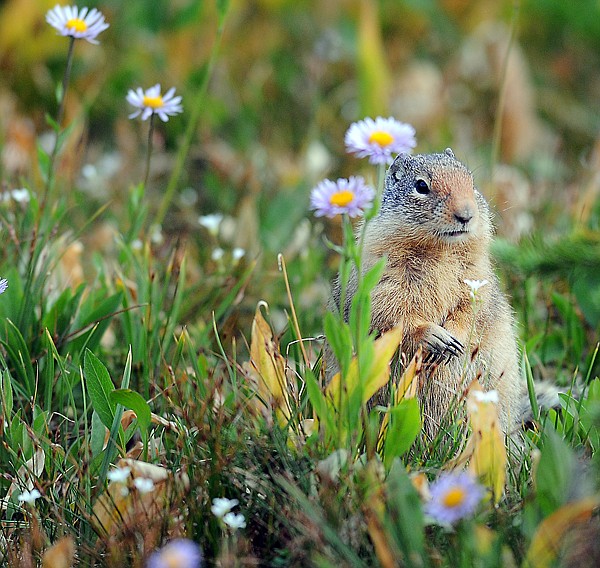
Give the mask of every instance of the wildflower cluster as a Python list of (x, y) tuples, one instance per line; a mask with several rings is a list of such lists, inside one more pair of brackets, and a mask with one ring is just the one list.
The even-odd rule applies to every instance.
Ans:
[[(400, 122), (391, 117), (386, 119), (379, 117), (375, 119), (367, 118), (351, 125), (345, 135), (346, 150), (360, 158), (369, 158), (370, 163), (384, 165), (392, 162), (394, 154), (410, 152), (416, 146), (415, 131), (411, 125)], [(375, 190), (365, 182), (364, 178), (357, 176), (352, 176), (348, 179), (340, 178), (335, 182), (328, 180), (323, 180), (312, 189), (310, 201), (310, 208), (315, 211), (315, 217), (325, 216), (332, 218), (339, 214), (343, 214), (353, 217), (361, 216), (371, 207), (376, 194)]]
[(246, 521), (243, 514), (236, 514), (232, 512), (232, 509), (240, 503), (237, 499), (219, 498), (215, 498), (211, 507), (211, 512), (226, 525), (234, 530), (241, 529), (246, 527)]

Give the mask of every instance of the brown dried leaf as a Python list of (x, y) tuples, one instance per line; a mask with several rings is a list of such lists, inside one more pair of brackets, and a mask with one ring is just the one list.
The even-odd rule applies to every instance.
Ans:
[(73, 566), (76, 549), (73, 537), (69, 536), (65, 536), (60, 539), (52, 546), (46, 550), (42, 557), (42, 564), (43, 568), (70, 568)]

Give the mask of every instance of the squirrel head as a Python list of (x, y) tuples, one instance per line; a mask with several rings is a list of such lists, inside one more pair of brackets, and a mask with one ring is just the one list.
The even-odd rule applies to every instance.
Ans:
[(490, 225), (488, 208), (484, 198), (475, 188), (472, 173), (457, 159), (449, 147), (444, 153), (416, 155), (400, 154), (394, 161), (387, 172), (379, 217), (389, 228), (402, 233), (403, 237), (421, 241), (437, 240), (450, 244), (464, 242), (490, 234)]

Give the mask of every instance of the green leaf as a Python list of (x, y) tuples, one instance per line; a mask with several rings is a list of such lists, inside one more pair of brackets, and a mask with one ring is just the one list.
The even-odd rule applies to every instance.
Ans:
[(389, 410), (390, 416), (390, 422), (386, 434), (384, 449), (384, 464), (386, 468), (390, 467), (394, 459), (403, 455), (412, 445), (416, 439), (421, 429), (421, 422), (419, 406), (415, 398), (403, 400), (397, 405)]
[(396, 459), (392, 465), (386, 484), (387, 503), (388, 507), (385, 524), (388, 528), (388, 534), (393, 535), (399, 550), (403, 551), (408, 566), (423, 566), (427, 565), (424, 561), (424, 522), (421, 501), (418, 494), (409, 477), (404, 466), (400, 460)]
[(151, 423), (151, 410), (146, 400), (138, 393), (130, 389), (116, 389), (111, 392), (109, 397), (112, 404), (120, 404), (126, 408), (133, 410), (136, 414), (139, 427), (143, 437), (147, 435), (147, 431)]
[(9, 356), (16, 375), (17, 379), (24, 388), (27, 396), (32, 398), (35, 394), (35, 374), (31, 360), (32, 360), (28, 347), (21, 332), (11, 320), (6, 319), (6, 340), (0, 341), (5, 347)]
[(3, 416), (10, 420), (13, 408), (13, 392), (11, 378), (10, 374), (8, 370), (4, 370), (1, 375), (2, 383), (2, 391), (1, 395), (2, 403), (2, 412)]
[(324, 329), (329, 344), (334, 354), (340, 365), (341, 370), (346, 371), (350, 363), (353, 352), (353, 348), (352, 339), (349, 327), (332, 313), (327, 311), (324, 318)]
[(565, 503), (569, 493), (569, 487), (572, 479), (574, 464), (574, 458), (571, 450), (556, 432), (546, 424), (540, 458), (537, 470), (536, 478), (537, 488), (537, 501), (541, 511), (545, 517), (552, 513)]
[(103, 424), (108, 428), (112, 427), (115, 415), (116, 403), (111, 402), (110, 393), (115, 389), (107, 369), (97, 357), (87, 348), (84, 357), (84, 375), (86, 383), (86, 389), (89, 394), (93, 408), (97, 413)]
[(93, 411), (92, 415), (91, 426), (90, 447), (93, 458), (97, 456), (102, 452), (106, 433), (106, 428), (96, 411)]
[(334, 440), (337, 439), (337, 426), (332, 408), (329, 406), (313, 373), (307, 370), (305, 378), (307, 393), (309, 400), (318, 419), (320, 426), (325, 432), (326, 438)]

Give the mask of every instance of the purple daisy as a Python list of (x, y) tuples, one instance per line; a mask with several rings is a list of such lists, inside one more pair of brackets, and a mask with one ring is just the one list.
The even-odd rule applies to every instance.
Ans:
[(426, 514), (439, 524), (452, 524), (466, 517), (472, 516), (484, 495), (484, 488), (468, 472), (451, 472), (442, 474), (430, 487), (430, 499), (426, 504), (424, 509)]
[(346, 150), (360, 158), (368, 157), (371, 164), (390, 164), (393, 160), (393, 154), (410, 153), (416, 145), (415, 130), (410, 124), (400, 122), (391, 117), (387, 118), (378, 117), (374, 120), (370, 117), (352, 124), (347, 131), (345, 137)]
[(200, 568), (202, 564), (202, 552), (200, 546), (191, 540), (187, 539), (177, 539), (171, 541), (162, 548), (152, 554), (148, 559), (146, 568)]
[(351, 217), (361, 216), (366, 208), (370, 206), (375, 196), (375, 192), (373, 188), (366, 184), (364, 179), (359, 176), (352, 176), (348, 179), (340, 178), (335, 182), (328, 180), (324, 180), (315, 186), (311, 192), (310, 203), (310, 209), (314, 210), (317, 217), (326, 216), (331, 218), (339, 214), (347, 214)]

